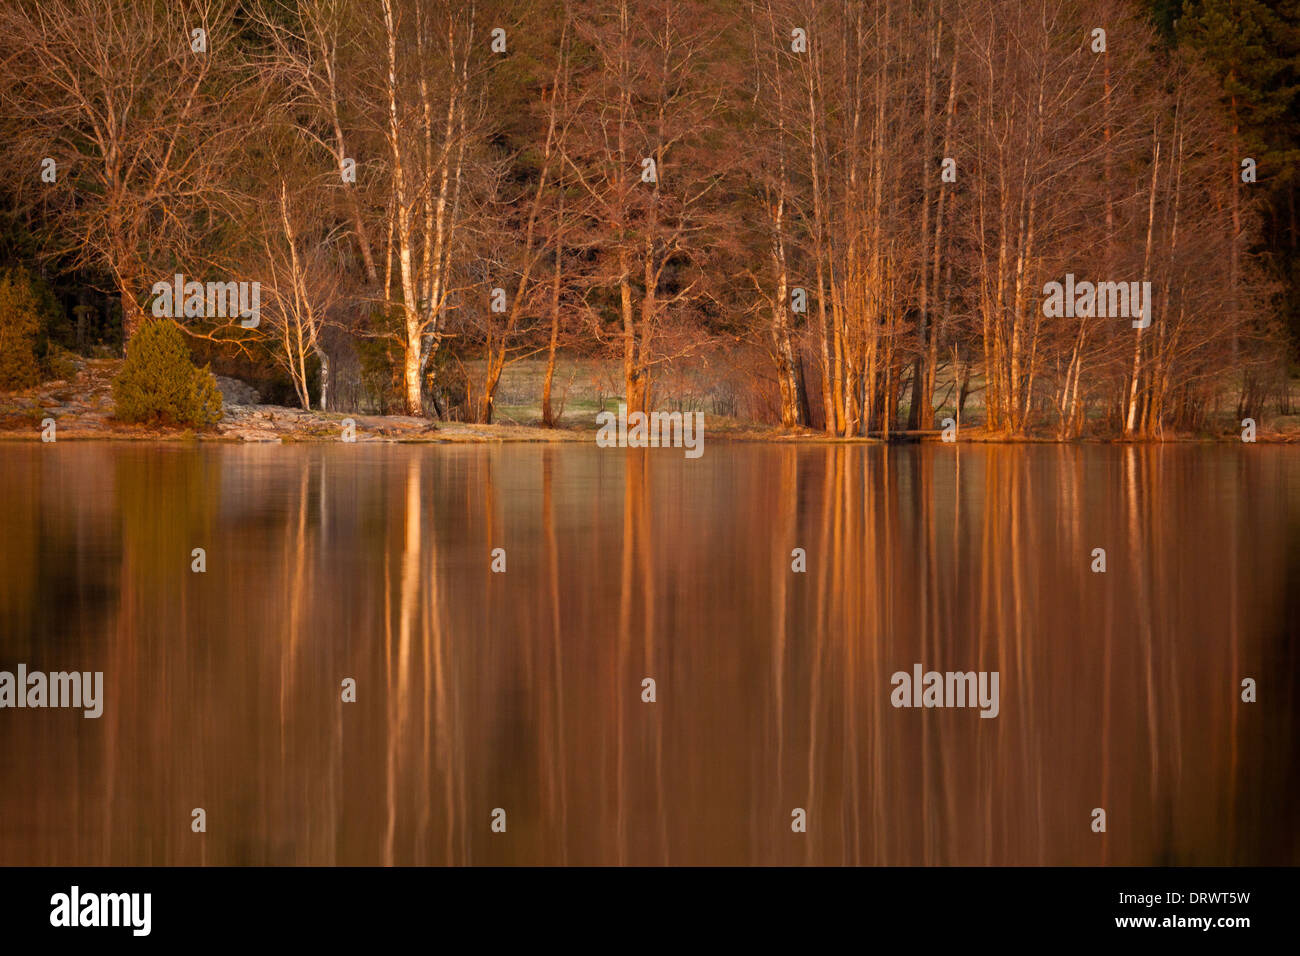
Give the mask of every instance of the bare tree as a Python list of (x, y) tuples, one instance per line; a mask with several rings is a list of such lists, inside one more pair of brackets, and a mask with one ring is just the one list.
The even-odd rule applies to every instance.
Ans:
[[(237, 194), (233, 173), (249, 126), (242, 118), (257, 109), (248, 100), (230, 2), (220, 0), (168, 3), (136, 3), (125, 0), (16, 0), (0, 8), (0, 94), (11, 175), (53, 228), (52, 252), (78, 266), (104, 270), (111, 277), (122, 304), (124, 336), (128, 340), (144, 317), (143, 297), (154, 282), (169, 275), (172, 268), (201, 260), (203, 245), (231, 214)], [(45, 159), (53, 161), (53, 182), (41, 178)]]
[(328, 210), (321, 208), (321, 197), (328, 194), (309, 185), (290, 187), (287, 171), (281, 169), (273, 203), (262, 214), (260, 271), (268, 333), (277, 341), (276, 359), (289, 375), (302, 408), (312, 408), (309, 384), (313, 359), (320, 376), (319, 408), (329, 408), (330, 362), (322, 340), (329, 315), (340, 301), (341, 281), (335, 247), (343, 238), (339, 230), (329, 227)]
[(601, 65), (582, 78), (587, 85), (577, 107), (581, 111), (565, 150), (566, 165), (588, 199), (586, 235), (578, 240), (601, 253), (595, 286), (615, 292), (625, 395), (629, 409), (645, 410), (649, 403), (653, 368), (688, 352), (698, 341), (668, 332), (678, 311), (703, 293), (697, 272), (723, 158), (710, 146), (724, 108), (724, 86), (709, 82), (709, 51), (718, 34), (717, 15), (707, 16), (703, 4), (665, 0), (636, 4), (620, 0), (613, 14), (594, 13), (579, 25), (583, 36), (597, 53)]

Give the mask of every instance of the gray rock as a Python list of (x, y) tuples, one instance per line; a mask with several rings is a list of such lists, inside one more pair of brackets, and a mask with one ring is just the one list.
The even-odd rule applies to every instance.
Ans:
[(215, 376), (217, 386), (222, 396), (224, 405), (255, 405), (260, 404), (260, 396), (258, 392), (246, 383), (237, 379), (220, 376)]

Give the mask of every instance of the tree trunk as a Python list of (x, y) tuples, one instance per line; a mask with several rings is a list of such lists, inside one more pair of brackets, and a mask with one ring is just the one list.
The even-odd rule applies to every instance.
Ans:
[[(1135, 430), (1138, 400), (1138, 387), (1141, 374), (1142, 342), (1143, 327), (1139, 326), (1135, 330), (1134, 354), (1125, 425), (1125, 434), (1131, 436)], [(1148, 227), (1142, 275), (1142, 281), (1146, 281), (1150, 266), (1154, 226), (1154, 217), (1160, 149), (1160, 145), (1155, 131), (1153, 131), (1154, 146), (1153, 151), (1153, 169), (1149, 200)], [(1153, 304), (1148, 297), (1146, 304), (1146, 313), (1143, 317), (1144, 322), (1150, 318), (1150, 314), (1153, 310)]]

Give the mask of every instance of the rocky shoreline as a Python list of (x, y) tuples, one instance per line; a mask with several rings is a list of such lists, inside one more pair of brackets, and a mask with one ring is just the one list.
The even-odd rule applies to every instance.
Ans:
[[(111, 380), (122, 365), (119, 359), (83, 359), (73, 379), (49, 382), (21, 392), (0, 393), (0, 441), (40, 441), (48, 419), (54, 419), (57, 440), (188, 440), (263, 443), (342, 441), (346, 432), (357, 442), (461, 443), (521, 442), (594, 442), (597, 432), (594, 418), (590, 428), (549, 427), (498, 422), (490, 425), (433, 421), (419, 417), (312, 411), (260, 403), (259, 393), (240, 380), (216, 377), (223, 399), (223, 418), (213, 426), (202, 428), (128, 424), (115, 419)], [(791, 432), (709, 416), (709, 437), (735, 441), (797, 442), (803, 444), (883, 444), (880, 438), (835, 438), (810, 429)], [(1056, 444), (1051, 436), (1008, 436), (988, 433), (978, 426), (965, 426), (958, 440), (962, 443)], [(1300, 420), (1292, 419), (1278, 427), (1259, 429), (1258, 444), (1300, 443)], [(1237, 433), (1214, 436), (1168, 436), (1163, 443), (1241, 443)], [(912, 434), (912, 440), (939, 441), (938, 431)], [(1082, 439), (1086, 442), (1128, 443), (1118, 439)], [(895, 439), (906, 440), (903, 433), (895, 433)]]
[(223, 418), (213, 426), (205, 429), (128, 424), (115, 419), (111, 384), (120, 360), (86, 360), (72, 380), (48, 382), (22, 392), (0, 395), (0, 440), (40, 440), (46, 419), (54, 419), (57, 440), (198, 440), (276, 443), (280, 442), (342, 440), (349, 421), (356, 442), (420, 442), (583, 441), (591, 436), (570, 430), (502, 424), (486, 426), (463, 423), (436, 423), (423, 418), (312, 411), (257, 403), (257, 392), (238, 380), (217, 378), (223, 397)]

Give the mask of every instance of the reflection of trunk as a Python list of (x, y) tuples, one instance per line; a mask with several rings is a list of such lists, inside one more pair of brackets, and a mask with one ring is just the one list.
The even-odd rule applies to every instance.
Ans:
[(307, 539), (310, 466), (308, 462), (303, 462), (300, 467), (297, 494), (297, 512), (295, 521), (285, 520), (285, 541), (284, 555), (286, 574), (289, 580), (287, 613), (288, 623), (280, 649), (279, 702), (281, 749), (281, 761), (285, 758), (284, 744), (287, 734), (285, 715), (289, 712), (295, 680), (296, 664), (300, 649), (308, 637), (303, 624), (305, 613), (304, 606), (314, 585), (307, 577), (310, 568), (315, 567), (308, 559)]
[(548, 447), (543, 452), (543, 534), (548, 575), (549, 635), (551, 655), (549, 668), (542, 668), (547, 676), (542, 683), (543, 717), (542, 721), (543, 769), (545, 776), (548, 817), (558, 822), (559, 865), (566, 865), (568, 860), (567, 820), (568, 790), (566, 771), (566, 742), (564, 713), (568, 700), (565, 693), (563, 647), (560, 612), (560, 561), (555, 523), (555, 498), (553, 490), (554, 449)]
[[(814, 632), (806, 724), (808, 731), (806, 766), (804, 785), (809, 813), (816, 813), (819, 807), (818, 784), (821, 776), (817, 771), (819, 745), (822, 681), (829, 626), (837, 621), (832, 603), (835, 591), (829, 575), (836, 563), (816, 560), (815, 590), (821, 615)], [(831, 536), (832, 514), (838, 515), (842, 499), (836, 495), (843, 490), (843, 485), (833, 480), (840, 472), (840, 466), (845, 449), (834, 447), (825, 449), (823, 460), (822, 503), (817, 547), (809, 552), (819, 555), (834, 554), (835, 539)], [(816, 858), (812, 841), (805, 841), (805, 863), (812, 863)]]
[[(398, 811), (400, 756), (397, 752), (404, 737), (404, 730), (410, 704), (409, 691), (413, 637), (418, 597), (421, 548), (421, 494), (420, 461), (418, 457), (408, 459), (405, 486), (405, 522), (400, 577), (398, 639), (395, 661), (388, 648), (386, 690), (388, 703), (386, 772), (387, 821), (384, 856), (385, 865), (392, 866), (394, 862)], [(394, 669), (397, 684), (394, 688)]]
[(775, 502), (774, 540), (779, 547), (780, 560), (773, 563), (772, 584), (774, 626), (772, 656), (772, 694), (775, 712), (774, 725), (768, 737), (775, 741), (775, 779), (780, 787), (784, 780), (785, 708), (786, 657), (790, 615), (789, 584), (792, 574), (792, 550), (801, 544), (796, 538), (798, 487), (798, 452), (792, 448), (781, 448), (775, 452), (780, 456), (780, 464), (777, 470), (779, 493)]
[[(635, 858), (643, 858), (651, 848), (649, 832), (629, 827), (629, 776), (642, 781), (641, 770), (653, 759), (659, 863), (669, 863), (669, 848), (663, 766), (663, 734), (656, 704), (647, 714), (641, 700), (642, 680), (648, 676), (663, 685), (654, 640), (657, 631), (656, 612), (659, 607), (651, 516), (652, 493), (649, 488), (650, 456), (646, 450), (629, 451), (624, 459), (624, 491), (617, 651), (615, 657), (615, 681), (632, 691), (616, 693), (616, 772), (617, 846), (619, 866), (628, 864), (633, 853), (632, 839), (647, 840), (636, 848)], [(636, 804), (638, 810), (645, 809), (641, 796)], [(635, 720), (628, 720), (629, 712), (641, 715)]]
[(1141, 651), (1141, 679), (1144, 685), (1149, 751), (1149, 776), (1152, 792), (1159, 792), (1161, 739), (1154, 674), (1155, 644), (1154, 624), (1149, 597), (1151, 589), (1147, 578), (1151, 546), (1150, 536), (1145, 533), (1145, 519), (1151, 513), (1146, 504), (1150, 499), (1151, 489), (1148, 482), (1143, 480), (1148, 470), (1146, 466), (1151, 460), (1148, 449), (1130, 445), (1125, 449), (1123, 462), (1125, 501), (1124, 512), (1128, 529), (1128, 553), (1136, 558), (1149, 558), (1133, 561), (1133, 583), (1136, 595), (1137, 620), (1133, 624)]
[[(624, 459), (624, 496), (618, 634), (614, 680), (616, 684), (636, 676), (629, 673), (629, 665), (632, 619), (632, 601), (637, 589), (634, 585), (635, 545), (637, 534), (636, 512), (638, 504), (644, 497), (642, 466), (645, 452), (629, 452)], [(623, 866), (627, 864), (628, 849), (625, 810), (625, 714), (628, 704), (625, 695), (616, 695), (616, 796), (618, 865)]]

